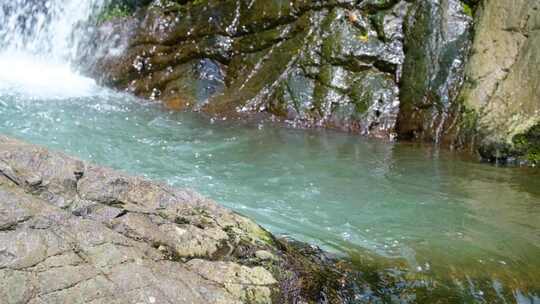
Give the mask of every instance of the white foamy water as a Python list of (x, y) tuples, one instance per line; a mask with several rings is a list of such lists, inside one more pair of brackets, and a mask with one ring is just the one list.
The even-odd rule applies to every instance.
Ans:
[[(193, 188), (229, 207), (253, 218), (275, 233), (289, 235), (300, 240), (316, 243), (336, 252), (359, 254), (367, 250), (392, 259), (405, 259), (410, 267), (410, 275), (428, 282), (437, 277), (449, 278), (460, 287), (459, 292), (473, 293), (460, 303), (540, 303), (540, 284), (538, 280), (540, 265), (540, 173), (533, 171), (495, 168), (461, 160), (452, 155), (419, 147), (359, 139), (355, 136), (323, 131), (306, 132), (274, 127), (270, 124), (242, 125), (231, 121), (212, 121), (192, 113), (167, 112), (156, 105), (138, 103), (128, 95), (116, 94), (99, 87), (91, 79), (78, 75), (72, 63), (85, 31), (84, 24), (105, 0), (0, 0), (0, 132), (69, 153), (90, 161), (178, 186)], [(431, 302), (449, 302), (444, 293)]]
[(95, 13), (104, 7), (106, 0), (8, 0), (0, 4), (0, 46), (2, 50), (17, 51), (24, 51), (28, 53), (39, 55), (47, 55), (47, 59), (52, 60), (68, 61), (76, 55), (77, 49), (84, 39), (84, 35), (88, 27), (87, 23)]
[(107, 0), (10, 0), (0, 3), (0, 94), (12, 94), (21, 95), (31, 99), (57, 99), (88, 96), (97, 89), (94, 80), (82, 76), (77, 73), (72, 65), (78, 49), (83, 46), (85, 34), (88, 30), (88, 22), (103, 6)]
[(4, 52), (0, 54), (0, 94), (15, 94), (24, 96), (31, 99), (59, 99), (90, 96), (95, 93), (97, 86), (94, 80), (80, 75), (73, 71), (69, 64), (60, 62), (48, 61), (44, 58), (22, 53)]

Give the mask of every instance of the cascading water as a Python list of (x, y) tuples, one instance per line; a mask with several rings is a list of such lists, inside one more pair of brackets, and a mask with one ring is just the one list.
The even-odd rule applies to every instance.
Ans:
[(71, 64), (76, 55), (79, 48), (83, 45), (88, 23), (94, 14), (105, 6), (105, 0), (11, 0), (0, 3), (0, 90), (3, 94), (16, 92), (29, 96), (37, 97), (56, 98), (69, 97), (89, 94), (95, 85), (94, 81), (76, 74), (75, 69)]
[(103, 7), (105, 0), (87, 0), (83, 1), (77, 0), (51, 0), (47, 1), (25, 0), (13, 0), (0, 6), (0, 23), (4, 25), (0, 30), (0, 46), (4, 49), (15, 51), (25, 51), (42, 56), (51, 56), (56, 60), (69, 60), (74, 57), (76, 49), (84, 35), (85, 29), (84, 25), (93, 15), (97, 11)]

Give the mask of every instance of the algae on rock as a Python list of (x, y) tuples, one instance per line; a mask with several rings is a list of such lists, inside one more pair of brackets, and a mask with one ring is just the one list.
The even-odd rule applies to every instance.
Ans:
[(186, 1), (176, 6), (151, 4), (140, 8), (138, 13), (130, 20), (118, 20), (115, 26), (102, 26), (94, 40), (101, 41), (113, 36), (112, 32), (128, 27), (129, 41), (117, 55), (99, 51), (95, 64), (88, 65), (89, 71), (104, 83), (142, 96), (160, 100), (177, 109), (203, 110), (216, 115), (222, 115), (240, 112), (265, 112), (298, 126), (332, 127), (378, 137), (393, 137), (395, 122), (399, 106), (398, 91), (401, 68), (404, 59), (402, 23), (409, 4), (405, 1), (370, 1), (360, 4), (353, 1), (331, 1), (325, 4), (315, 1), (256, 0), (252, 1), (231, 0), (221, 1)]
[(88, 72), (105, 84), (162, 102), (177, 110), (204, 111), (216, 116), (264, 113), (298, 127), (323, 127), (355, 132), (376, 137), (426, 141), (456, 148), (470, 147), (487, 159), (503, 160), (517, 153), (512, 138), (526, 132), (540, 121), (540, 70), (539, 4), (537, 0), (499, 1), (456, 0), (375, 1), (258, 0), (200, 0), (194, 1), (138, 1), (134, 16), (103, 22), (90, 38), (92, 46), (85, 49), (81, 57)]
[(454, 104), (459, 94), (463, 81), (465, 63), (470, 49), (473, 20), (464, 10), (462, 2), (458, 0), (440, 0), (436, 1), (416, 1), (407, 17), (405, 45), (405, 61), (401, 86), (400, 100), (401, 104), (398, 122), (398, 132), (401, 139), (416, 139), (438, 143), (445, 140), (446, 132), (454, 122)]

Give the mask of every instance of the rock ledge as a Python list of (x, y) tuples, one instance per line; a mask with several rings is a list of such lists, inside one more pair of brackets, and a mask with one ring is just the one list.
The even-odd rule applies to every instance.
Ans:
[(299, 257), (253, 222), (224, 208), (192, 191), (177, 189), (83, 162), (74, 158), (0, 135), (0, 279), (0, 298), (3, 303), (93, 303), (276, 303), (317, 300), (319, 291), (329, 289), (309, 282), (309, 291), (304, 287), (305, 277), (314, 269), (322, 269), (306, 260), (298, 263)]

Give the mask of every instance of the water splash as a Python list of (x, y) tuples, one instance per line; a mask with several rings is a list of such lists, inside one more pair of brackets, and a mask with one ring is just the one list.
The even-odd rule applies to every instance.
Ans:
[(63, 99), (73, 97), (81, 97), (93, 95), (97, 86), (94, 80), (81, 76), (74, 72), (68, 64), (56, 61), (47, 61), (39, 57), (32, 56), (27, 53), (4, 52), (0, 54), (0, 95), (7, 94), (13, 94), (22, 95), (30, 99)]
[(86, 29), (85, 25), (95, 13), (104, 7), (106, 0), (49, 0), (45, 1), (39, 0), (10, 0), (0, 5), (0, 43), (2, 49), (10, 51), (24, 51), (48, 59), (63, 60), (69, 60), (74, 57), (76, 50), (84, 36)]
[(0, 94), (10, 94), (14, 92), (37, 98), (59, 98), (85, 96), (89, 94), (96, 86), (93, 80), (78, 75), (72, 65), (79, 49), (84, 43), (84, 39), (87, 35), (89, 20), (106, 5), (106, 0), (11, 0), (0, 3), (0, 70)]

